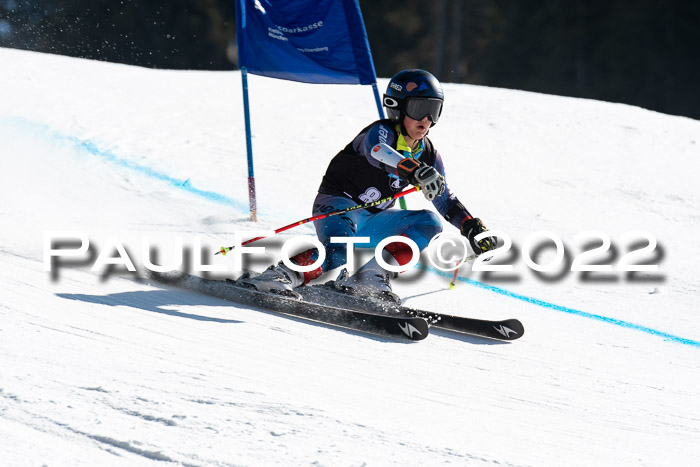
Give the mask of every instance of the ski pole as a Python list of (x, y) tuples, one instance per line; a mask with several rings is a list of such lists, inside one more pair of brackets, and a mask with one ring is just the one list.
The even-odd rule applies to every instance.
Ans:
[[(273, 232), (276, 234), (300, 225), (319, 220), (329, 217), (342, 214), (359, 209), (364, 209), (382, 204), (383, 203), (395, 200), (409, 194), (420, 190), (420, 187), (415, 186), (407, 190), (379, 200), (364, 204), (362, 204), (339, 210), (333, 211), (329, 213), (322, 214), (298, 221), (277, 229)], [(214, 254), (221, 254), (226, 255), (234, 246), (229, 247), (223, 247)], [(242, 246), (252, 243), (261, 239), (266, 238), (265, 236), (260, 236), (241, 243)]]
[[(455, 289), (457, 284), (457, 279), (459, 270), (462, 265), (466, 263), (471, 262), (476, 259), (479, 255), (475, 253), (471, 255), (464, 258), (463, 262), (458, 265), (454, 272), (453, 278), (451, 282), (449, 284), (449, 289)], [(491, 258), (488, 258), (484, 260), (487, 261)]]
[(451, 289), (455, 289), (456, 287), (456, 282), (459, 270), (459, 267), (457, 267), (454, 272), (454, 275), (452, 280), (449, 284), (449, 288)]

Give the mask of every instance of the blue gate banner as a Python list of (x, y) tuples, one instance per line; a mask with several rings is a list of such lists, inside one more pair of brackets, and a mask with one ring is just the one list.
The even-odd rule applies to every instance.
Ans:
[(237, 36), (240, 68), (257, 75), (309, 83), (342, 84), (376, 84), (376, 75), (358, 0), (237, 0)]

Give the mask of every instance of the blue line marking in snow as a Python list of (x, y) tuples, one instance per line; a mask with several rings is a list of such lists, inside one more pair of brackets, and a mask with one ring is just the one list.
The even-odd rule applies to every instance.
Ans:
[(174, 187), (214, 202), (231, 206), (241, 211), (247, 210), (248, 206), (234, 199), (218, 193), (199, 189), (192, 186), (189, 179), (184, 180), (180, 180), (146, 166), (141, 165), (119, 157), (109, 151), (102, 149), (94, 142), (87, 140), (82, 140), (74, 136), (66, 135), (52, 129), (46, 125), (30, 121), (20, 118), (7, 118), (2, 120), (12, 122), (31, 129), (40, 131), (46, 134), (52, 139), (57, 141), (69, 143), (84, 150), (91, 155), (99, 157), (109, 162), (166, 183)]
[(148, 167), (137, 164), (125, 159), (120, 158), (110, 152), (101, 149), (93, 142), (80, 140), (74, 137), (64, 137), (64, 139), (82, 148), (92, 155), (100, 157), (110, 162), (125, 168), (133, 170), (147, 176), (167, 183), (172, 186), (217, 203), (228, 205), (240, 210), (248, 208), (234, 199), (218, 193), (199, 189), (192, 186), (189, 179), (183, 180), (177, 179)]
[[(461, 282), (487, 290), (522, 301), (545, 308), (599, 321), (639, 331), (666, 339), (668, 341), (674, 342), (695, 347), (700, 347), (700, 341), (684, 338), (651, 328), (630, 322), (604, 316), (558, 305), (534, 298), (519, 294), (494, 286), (471, 279), (462, 277), (456, 278)], [(432, 267), (427, 267), (419, 264), (416, 267), (436, 274), (445, 277), (452, 279), (454, 273), (444, 272)]]
[[(118, 157), (112, 153), (101, 149), (93, 142), (62, 134), (45, 125), (18, 118), (4, 118), (1, 120), (10, 121), (41, 130), (57, 140), (62, 140), (80, 147), (89, 153), (126, 168), (133, 170), (150, 177), (168, 183), (173, 186), (209, 200), (235, 207), (243, 212), (249, 207), (229, 197), (213, 192), (201, 190), (193, 187), (188, 180), (179, 180), (149, 168)], [(700, 342), (670, 334), (651, 328), (626, 321), (586, 312), (554, 304), (538, 299), (515, 293), (501, 288), (463, 277), (456, 278), (461, 282), (548, 309), (554, 310), (635, 330), (663, 338), (669, 341), (700, 348)], [(444, 277), (452, 278), (454, 274), (418, 264), (416, 267)]]

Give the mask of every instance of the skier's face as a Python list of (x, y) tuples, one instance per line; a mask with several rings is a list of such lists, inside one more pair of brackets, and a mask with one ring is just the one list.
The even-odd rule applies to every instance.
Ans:
[(404, 127), (405, 127), (409, 137), (415, 141), (421, 139), (426, 136), (431, 126), (431, 121), (427, 116), (420, 120), (415, 120), (405, 115), (404, 122)]

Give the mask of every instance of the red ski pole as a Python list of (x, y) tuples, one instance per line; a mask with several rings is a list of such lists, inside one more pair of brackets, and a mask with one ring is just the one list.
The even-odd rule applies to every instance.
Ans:
[[(449, 284), (449, 289), (454, 289), (456, 288), (459, 269), (463, 264), (470, 262), (476, 259), (479, 255), (475, 253), (472, 255), (468, 256), (464, 258), (463, 262), (458, 265), (457, 266), (454, 272), (453, 278), (451, 282)], [(484, 260), (484, 261), (488, 261), (491, 259), (490, 257)]]
[(459, 269), (459, 267), (457, 267), (454, 272), (453, 278), (451, 282), (449, 284), (449, 288), (451, 289), (455, 289), (457, 284), (456, 283), (458, 275)]
[[(382, 204), (383, 203), (395, 200), (409, 194), (421, 190), (417, 185), (415, 187), (382, 199), (368, 203), (354, 206), (340, 210), (333, 211), (329, 213), (322, 214), (298, 221), (277, 229), (273, 232), (276, 234), (290, 229), (294, 227), (333, 216), (360, 209), (364, 209)], [(235, 246), (223, 247), (215, 254), (221, 254), (226, 255)], [(241, 243), (242, 246), (252, 243), (261, 239), (266, 238), (265, 236), (260, 236)]]

